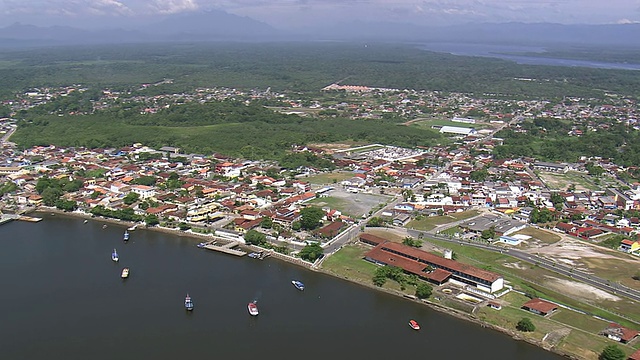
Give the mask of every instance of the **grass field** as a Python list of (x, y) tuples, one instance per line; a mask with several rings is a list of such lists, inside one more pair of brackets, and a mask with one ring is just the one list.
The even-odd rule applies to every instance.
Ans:
[(582, 296), (578, 296), (557, 285), (552, 286), (550, 279), (559, 279), (570, 280), (533, 264), (522, 262), (504, 254), (487, 251), (472, 247), (426, 238), (425, 240), (438, 246), (451, 249), (457, 256), (458, 261), (501, 274), (517, 289), (534, 294), (538, 296), (588, 312), (632, 328), (640, 326), (618, 315), (622, 314), (640, 323), (640, 303), (621, 297), (615, 301), (596, 297), (587, 293)]
[(569, 172), (562, 174), (546, 172), (539, 172), (539, 176), (548, 187), (553, 190), (565, 190), (573, 184), (577, 190), (598, 190), (599, 187), (593, 184), (588, 178), (588, 176), (574, 171), (569, 171)]
[(463, 211), (463, 212), (448, 214), (450, 215), (436, 216), (430, 216), (424, 217), (419, 220), (414, 219), (409, 222), (406, 227), (415, 229), (419, 230), (428, 231), (434, 229), (436, 226), (450, 223), (461, 220), (467, 219), (472, 217), (478, 215), (478, 211), (474, 210)]
[(328, 173), (324, 173), (310, 176), (303, 179), (311, 184), (316, 185), (328, 185), (341, 182), (342, 181), (353, 177), (355, 173), (349, 172), (332, 172)]

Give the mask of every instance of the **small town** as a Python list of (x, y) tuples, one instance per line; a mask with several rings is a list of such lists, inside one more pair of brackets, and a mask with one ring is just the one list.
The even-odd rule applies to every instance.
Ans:
[[(308, 167), (284, 169), (272, 161), (238, 159), (219, 154), (208, 155), (187, 153), (172, 145), (153, 148), (141, 143), (119, 148), (65, 148), (52, 145), (21, 149), (10, 141), (18, 120), (14, 116), (0, 119), (2, 138), (0, 177), (3, 223), (33, 212), (48, 214), (59, 211), (98, 221), (122, 221), (135, 227), (160, 228), (191, 234), (208, 244), (220, 241), (247, 248), (254, 254), (265, 252), (313, 269), (321, 269), (334, 253), (350, 245), (364, 249), (363, 261), (379, 265), (392, 265), (435, 286), (433, 302), (478, 319), (509, 304), (560, 324), (565, 312), (587, 313), (574, 307), (533, 296), (536, 291), (519, 288), (505, 279), (520, 275), (504, 274), (495, 267), (473, 266), (456, 261), (456, 248), (474, 246), (519, 259), (514, 263), (505, 263), (503, 268), (523, 269), (529, 263), (566, 277), (539, 285), (582, 298), (597, 297), (622, 304), (589, 319), (589, 328), (597, 335), (636, 347), (640, 326), (623, 308), (640, 301), (638, 262), (640, 254), (640, 182), (632, 181), (637, 168), (625, 167), (600, 157), (584, 157), (577, 163), (546, 162), (527, 156), (497, 160), (491, 150), (504, 141), (494, 134), (507, 128), (525, 134), (524, 119), (547, 118), (572, 121), (569, 137), (605, 129), (617, 122), (636, 129), (639, 108), (629, 100), (613, 96), (607, 102), (569, 97), (562, 102), (473, 99), (465, 95), (332, 84), (323, 90), (332, 94), (323, 101), (302, 102), (269, 90), (245, 92), (233, 89), (199, 89), (193, 93), (143, 97), (104, 89), (88, 108), (52, 109), (59, 117), (86, 114), (111, 107), (116, 101), (143, 114), (153, 114), (161, 108), (187, 103), (225, 100), (266, 101), (273, 110), (304, 117), (346, 115), (351, 118), (382, 118), (389, 115), (406, 117), (409, 123), (421, 122), (450, 138), (450, 144), (416, 148), (377, 144), (310, 144), (291, 147), (293, 153), (309, 153), (332, 160), (332, 169)], [(62, 88), (33, 89), (5, 103), (14, 114), (85, 89), (80, 85)], [(551, 349), (567, 335), (565, 327), (552, 328), (538, 344)], [(315, 226), (305, 226), (305, 209), (322, 209)], [(304, 251), (311, 245), (320, 246), (322, 255), (310, 257)], [(632, 328), (610, 321), (608, 316), (636, 325)], [(611, 267), (634, 270), (613, 273), (602, 270)], [(141, 89), (172, 81), (166, 79), (156, 84), (142, 84)], [(336, 93), (345, 100), (333, 101)], [(630, 359), (640, 359), (637, 351)]]

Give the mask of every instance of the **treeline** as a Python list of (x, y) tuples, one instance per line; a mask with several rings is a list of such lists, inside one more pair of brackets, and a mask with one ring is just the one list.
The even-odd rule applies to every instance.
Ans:
[(640, 132), (623, 124), (614, 124), (605, 130), (593, 131), (585, 131), (583, 136), (568, 136), (567, 131), (568, 127), (559, 121), (552, 121), (555, 125), (550, 125), (542, 132), (542, 128), (524, 133), (519, 133), (509, 129), (498, 132), (496, 136), (504, 139), (504, 144), (494, 148), (493, 155), (498, 159), (518, 157), (534, 157), (538, 160), (576, 162), (581, 156), (609, 158), (616, 164), (627, 167), (640, 165)]
[[(348, 83), (380, 87), (472, 93), (478, 96), (488, 93), (504, 95), (515, 98), (553, 98), (567, 96), (600, 97), (606, 92), (613, 92), (627, 96), (640, 96), (640, 72), (572, 67), (530, 66), (497, 59), (459, 56), (429, 52), (404, 44), (368, 44), (367, 48), (358, 43), (279, 43), (257, 44), (223, 43), (199, 43), (195, 44), (156, 44), (112, 45), (38, 49), (5, 52), (0, 55), (3, 66), (0, 70), (5, 86), (0, 91), (0, 95), (11, 96), (16, 92), (35, 87), (77, 84), (86, 84), (119, 89), (131, 89), (135, 85), (160, 81), (166, 78), (174, 79), (173, 83), (149, 88), (141, 92), (149, 95), (190, 91), (196, 87), (271, 88), (278, 91), (316, 91), (331, 83), (348, 77)], [(520, 81), (516, 78), (538, 79), (540, 81)]]
[(24, 148), (40, 145), (54, 145), (68, 147), (104, 148), (129, 146), (138, 142), (154, 148), (165, 146), (177, 146), (187, 152), (207, 154), (217, 153), (251, 159), (268, 159), (282, 161), (292, 167), (311, 165), (323, 166), (327, 163), (320, 158), (304, 159), (299, 155), (287, 155), (293, 144), (327, 143), (344, 141), (371, 142), (411, 147), (428, 146), (444, 140), (440, 134), (430, 129), (420, 129), (398, 125), (394, 120), (355, 120), (339, 118), (320, 119), (281, 114), (262, 107), (222, 101), (218, 103), (180, 105), (155, 114), (141, 115), (135, 111), (117, 115), (115, 110), (89, 115), (66, 116), (42, 115), (27, 116), (27, 120), (20, 120), (18, 129), (11, 139)]

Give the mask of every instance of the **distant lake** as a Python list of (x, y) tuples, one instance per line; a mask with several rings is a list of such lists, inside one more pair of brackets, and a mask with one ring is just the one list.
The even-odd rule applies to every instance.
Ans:
[(475, 43), (424, 43), (418, 44), (419, 49), (462, 56), (470, 56), (489, 57), (512, 61), (519, 64), (530, 65), (560, 66), (571, 67), (581, 67), (607, 69), (630, 70), (640, 70), (640, 64), (616, 63), (581, 60), (536, 56), (514, 55), (516, 53), (545, 53), (546, 49), (542, 47), (507, 45), (477, 44)]

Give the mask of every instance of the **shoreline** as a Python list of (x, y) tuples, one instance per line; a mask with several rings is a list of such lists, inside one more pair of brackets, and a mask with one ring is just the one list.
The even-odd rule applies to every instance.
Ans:
[[(370, 284), (339, 276), (334, 273), (324, 269), (315, 267), (311, 264), (288, 256), (279, 256), (275, 255), (276, 259), (287, 262), (291, 264), (304, 267), (315, 272), (321, 273), (365, 287), (375, 291), (381, 291), (391, 295), (397, 296), (409, 301), (417, 302), (434, 310), (467, 321), (477, 324), (484, 328), (502, 333), (517, 341), (523, 341), (530, 344), (568, 359), (575, 360), (583, 359), (572, 354), (561, 352), (552, 347), (545, 346), (539, 341), (524, 337), (514, 330), (503, 328), (483, 321), (478, 319), (471, 314), (466, 313), (431, 302), (427, 300), (413, 299), (406, 297), (407, 294), (399, 292), (395, 290), (386, 289)], [(110, 224), (119, 224), (128, 228), (140, 223), (101, 217), (94, 217), (93, 215), (79, 212), (69, 212), (53, 208), (38, 208), (31, 213), (43, 214), (50, 213), (52, 216), (57, 214), (75, 218), (98, 221)], [(207, 235), (156, 226), (148, 228), (145, 224), (141, 229), (154, 231), (158, 231), (163, 233), (196, 239), (209, 239), (212, 237)], [(251, 245), (242, 244), (239, 246), (254, 250), (259, 249), (265, 251), (270, 250)], [(279, 253), (272, 252), (274, 255)]]

